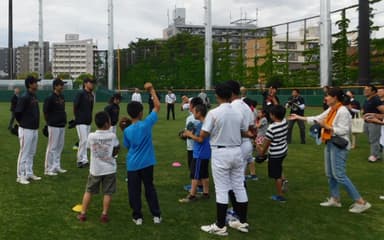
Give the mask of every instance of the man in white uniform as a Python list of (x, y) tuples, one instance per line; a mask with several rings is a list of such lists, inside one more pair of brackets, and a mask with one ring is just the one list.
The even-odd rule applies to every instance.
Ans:
[(132, 93), (131, 101), (134, 101), (142, 103), (142, 98), (140, 92), (138, 88), (135, 88), (133, 95)]

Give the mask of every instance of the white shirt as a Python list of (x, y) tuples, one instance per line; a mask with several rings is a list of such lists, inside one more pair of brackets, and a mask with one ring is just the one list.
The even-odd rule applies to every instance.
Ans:
[(140, 95), (140, 93), (136, 93), (136, 92), (132, 94), (131, 101), (134, 101), (142, 103), (141, 93)]
[(234, 109), (230, 103), (222, 103), (217, 107), (208, 112), (202, 127), (203, 131), (210, 133), (210, 144), (212, 147), (217, 146), (240, 146), (242, 142), (241, 131), (247, 131), (248, 127), (243, 120), (241, 114), (238, 110)]
[(171, 104), (175, 103), (176, 99), (176, 95), (173, 93), (169, 93), (171, 94), (167, 94), (165, 97), (165, 101), (167, 104)]
[[(235, 110), (239, 110), (241, 113), (242, 118), (245, 122), (244, 124), (248, 126), (247, 130), (249, 127), (249, 126), (253, 126), (255, 121), (255, 118), (253, 113), (249, 106), (243, 101), (240, 99), (236, 99), (231, 102), (231, 104)], [(250, 138), (243, 138), (243, 141), (250, 141)]]
[(115, 158), (113, 156), (113, 148), (119, 146), (118, 140), (115, 134), (109, 130), (97, 130), (88, 135), (87, 146), (90, 150), (90, 171), (91, 175), (95, 176), (99, 176), (104, 175), (115, 173), (117, 167)]

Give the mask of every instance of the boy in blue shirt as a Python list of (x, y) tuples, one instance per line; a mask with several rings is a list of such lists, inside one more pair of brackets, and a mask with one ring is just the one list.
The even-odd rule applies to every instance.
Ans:
[(188, 137), (194, 141), (193, 146), (193, 160), (191, 164), (190, 172), (191, 182), (191, 189), (189, 194), (184, 198), (178, 200), (182, 203), (187, 203), (196, 200), (196, 196), (197, 188), (199, 181), (201, 180), (203, 187), (203, 198), (209, 198), (209, 181), (208, 166), (209, 160), (211, 156), (211, 151), (209, 141), (209, 137), (203, 139), (199, 137), (203, 122), (207, 113), (207, 109), (206, 105), (202, 104), (198, 104), (192, 108), (192, 112), (194, 116), (199, 122), (195, 127), (195, 131), (185, 131), (184, 135)]
[(152, 129), (154, 125), (158, 120), (158, 113), (160, 109), (160, 103), (155, 90), (151, 83), (147, 83), (143, 86), (150, 94), (153, 99), (154, 107), (151, 113), (143, 120), (143, 105), (139, 102), (132, 102), (127, 105), (127, 111), (131, 118), (132, 124), (124, 130), (123, 143), (128, 149), (126, 160), (128, 187), (129, 203), (133, 211), (132, 215), (133, 221), (136, 225), (141, 225), (143, 221), (143, 216), (141, 210), (141, 183), (143, 182), (145, 190), (145, 195), (151, 212), (153, 216), (153, 220), (155, 224), (161, 223), (161, 214), (157, 195), (155, 187), (153, 183), (153, 178), (154, 166), (156, 162), (152, 140)]

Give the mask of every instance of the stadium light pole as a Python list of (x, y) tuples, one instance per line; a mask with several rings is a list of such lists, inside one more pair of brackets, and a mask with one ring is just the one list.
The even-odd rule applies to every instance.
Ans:
[(331, 73), (331, 50), (332, 46), (331, 37), (331, 29), (330, 6), (330, 0), (320, 0), (320, 86), (322, 87), (330, 85)]
[(114, 44), (113, 21), (113, 0), (108, 0), (108, 89), (111, 90), (113, 89), (114, 63)]
[(369, 84), (370, 80), (370, 44), (369, 9), (369, 1), (365, 0), (359, 0), (359, 18), (358, 41), (358, 54), (359, 58), (358, 62), (359, 70), (358, 81), (360, 85), (364, 85)]
[(44, 75), (44, 54), (43, 35), (43, 1), (41, 0), (39, 0), (39, 40), (38, 44), (39, 52), (39, 78), (42, 79)]
[(13, 0), (9, 0), (8, 19), (8, 75), (10, 80), (13, 79), (13, 66), (14, 68), (13, 61)]
[(212, 80), (212, 21), (211, 4), (211, 0), (205, 0), (205, 4), (204, 8), (205, 12), (205, 60), (205, 89), (209, 90), (210, 88), (211, 90)]

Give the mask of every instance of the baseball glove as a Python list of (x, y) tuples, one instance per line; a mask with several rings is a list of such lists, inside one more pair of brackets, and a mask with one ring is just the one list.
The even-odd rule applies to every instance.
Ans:
[(14, 136), (18, 136), (18, 129), (19, 125), (17, 124), (16, 123), (13, 127), (13, 128), (10, 129), (11, 134), (16, 135)]
[(180, 131), (179, 130), (178, 135), (181, 140), (185, 140), (188, 138), (183, 135), (185, 130), (184, 129)]
[(125, 131), (123, 130), (131, 124), (131, 120), (127, 117), (122, 117), (120, 120), (119, 124), (119, 128), (123, 131)]
[(71, 129), (76, 127), (76, 123), (75, 120), (71, 119), (73, 120), (68, 121), (68, 129)]
[(48, 137), (49, 133), (48, 132), (48, 127), (49, 126), (45, 125), (42, 130), (43, 135), (46, 137)]
[(260, 163), (264, 163), (262, 162), (266, 161), (267, 157), (267, 155), (261, 155), (263, 156), (258, 156), (255, 158), (255, 162)]

